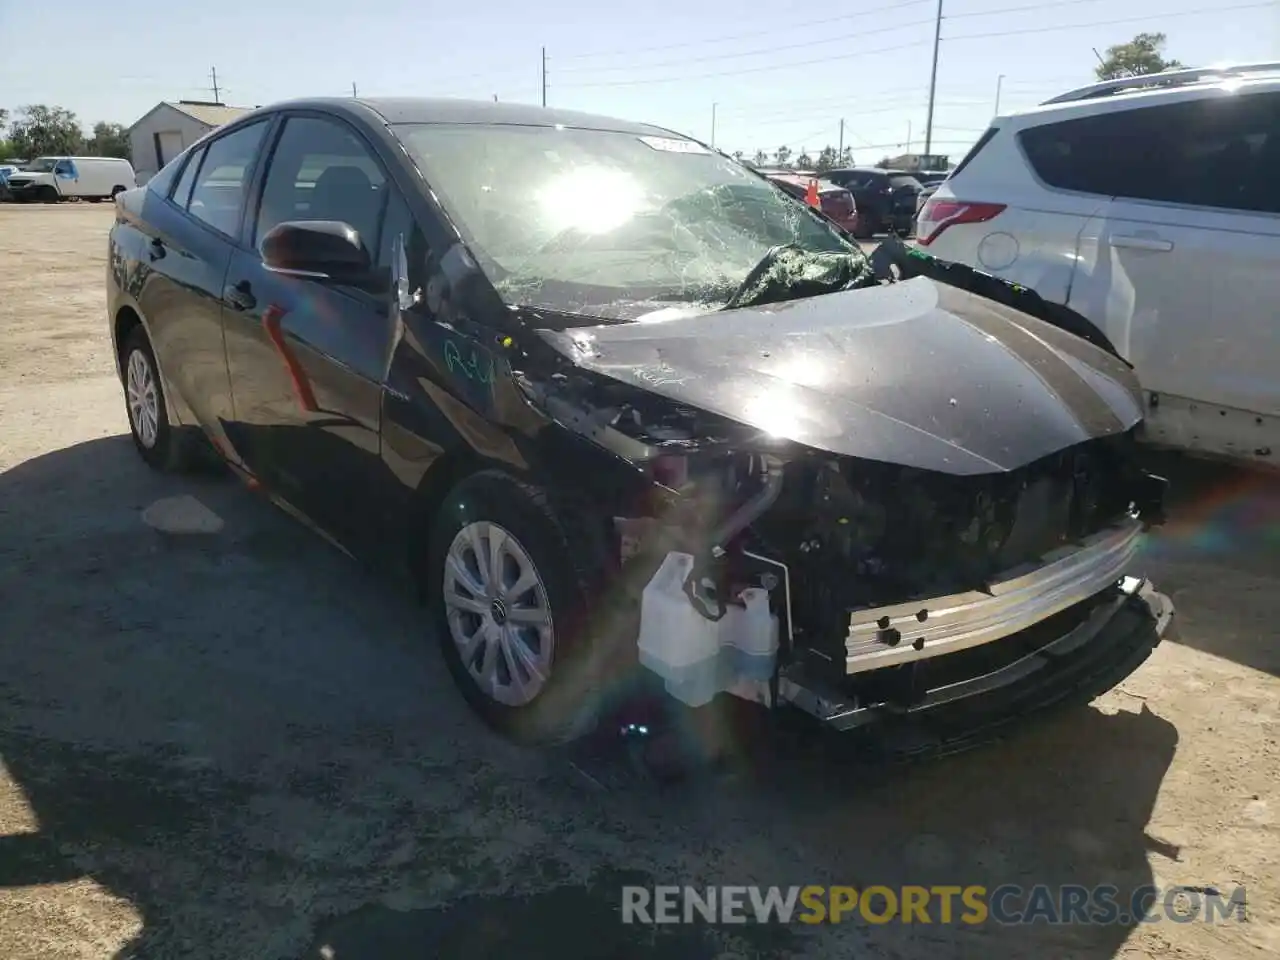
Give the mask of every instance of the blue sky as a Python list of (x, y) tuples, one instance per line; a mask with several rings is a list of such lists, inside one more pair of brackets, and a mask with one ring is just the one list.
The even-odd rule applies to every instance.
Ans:
[[(548, 49), (549, 104), (659, 123), (705, 139), (711, 136), (712, 103), (716, 104), (716, 144), (730, 150), (818, 149), (837, 142), (841, 117), (857, 162), (869, 163), (908, 145), (922, 149), (936, 0), (860, 0), (793, 8), (745, 0), (659, 0), (613, 7), (581, 0), (489, 0), (472, 6), (388, 0), (356, 4), (346, 0), (227, 0), (199, 8), (130, 0), (42, 3), (0, 0), (0, 107), (46, 102), (71, 108), (87, 126), (100, 119), (130, 124), (160, 99), (211, 99), (209, 69), (216, 65), (225, 102), (252, 106), (298, 95), (348, 95), (354, 81), (361, 95), (437, 95), (538, 102), (540, 48)], [(993, 114), (998, 76), (1003, 74), (1001, 110), (1015, 110), (1092, 79), (1093, 53), (1145, 30), (1163, 30), (1169, 37), (1167, 53), (1190, 64), (1280, 57), (1280, 2), (1232, 10), (1247, 0), (1220, 0), (1216, 8), (1183, 0), (945, 0), (934, 131), (935, 151), (960, 155)]]

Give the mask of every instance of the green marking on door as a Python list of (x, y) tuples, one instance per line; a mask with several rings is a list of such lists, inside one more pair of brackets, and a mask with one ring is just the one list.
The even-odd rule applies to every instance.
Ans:
[(461, 374), (470, 380), (485, 384), (492, 384), (494, 380), (494, 367), (492, 357), (472, 345), (467, 354), (454, 340), (446, 340), (444, 346), (444, 359), (449, 373)]

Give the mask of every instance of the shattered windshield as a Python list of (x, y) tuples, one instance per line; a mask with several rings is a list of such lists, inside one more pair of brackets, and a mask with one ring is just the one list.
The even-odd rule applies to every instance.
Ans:
[[(865, 273), (866, 257), (822, 218), (746, 168), (687, 139), (594, 129), (477, 124), (408, 124), (395, 129), (508, 303), (616, 319), (631, 319), (672, 302), (719, 308), (731, 302), (747, 280), (786, 248), (785, 262), (811, 258), (847, 262), (833, 277)], [(812, 289), (813, 269), (805, 295), (826, 291)]]

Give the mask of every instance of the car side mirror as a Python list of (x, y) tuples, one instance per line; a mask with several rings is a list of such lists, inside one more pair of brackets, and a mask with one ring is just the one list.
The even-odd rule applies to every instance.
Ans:
[(349, 224), (339, 221), (286, 221), (272, 228), (259, 242), (259, 251), (265, 268), (278, 274), (319, 281), (329, 281), (364, 287), (374, 279), (372, 259), (358, 232)]

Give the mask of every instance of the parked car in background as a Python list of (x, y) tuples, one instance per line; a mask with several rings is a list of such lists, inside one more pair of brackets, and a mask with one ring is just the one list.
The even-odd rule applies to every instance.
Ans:
[(35, 159), (9, 175), (6, 185), (15, 200), (35, 200), (41, 202), (56, 202), (62, 199), (106, 200), (136, 185), (135, 173), (129, 161), (117, 158), (95, 157), (46, 156)]
[(1147, 397), (1146, 439), (1186, 450), (1271, 464), (1280, 458), (1280, 345), (1275, 320), (1280, 294), (1280, 71), (1271, 63), (1169, 72), (1089, 85), (1012, 116), (999, 117), (925, 205), (918, 223), (919, 243), (936, 257), (972, 266), (1026, 286), (1084, 318), (1094, 338), (1134, 365)]
[(495, 728), (526, 741), (559, 741), (584, 731), (610, 694), (645, 668), (691, 706), (726, 691), (773, 708), (802, 708), (836, 729), (914, 724), (934, 740), (904, 735), (907, 750), (958, 750), (1036, 711), (1090, 698), (1131, 673), (1159, 641), (1170, 607), (1145, 581), (1125, 576), (1164, 490), (1135, 464), (1129, 445), (1141, 413), (1136, 380), (1122, 361), (1007, 305), (922, 277), (892, 283), (832, 222), (711, 149), (661, 128), (552, 109), (486, 102), (347, 98), (290, 102), (246, 114), (189, 148), (148, 182), (117, 197), (105, 275), (110, 337), (136, 451), (153, 468), (181, 467), (204, 436), (239, 473), (350, 552), (406, 566), (430, 600), (432, 632), (464, 697)]
[(765, 174), (770, 180), (789, 193), (802, 200), (807, 200), (809, 185), (816, 180), (820, 211), (847, 232), (856, 236), (858, 231), (858, 213), (855, 199), (850, 191), (825, 179), (789, 172), (770, 172)]
[(851, 191), (860, 213), (860, 237), (865, 238), (884, 232), (906, 235), (911, 231), (916, 207), (915, 198), (921, 188), (920, 183), (906, 172), (876, 168), (852, 168), (827, 171), (822, 175), (828, 180)]
[(946, 179), (949, 175), (950, 171), (941, 170), (943, 171), (914, 171), (910, 174), (923, 187), (927, 187), (935, 185)]

